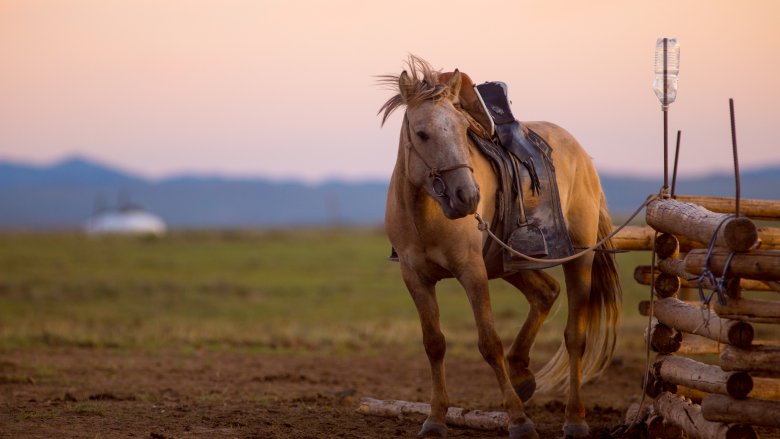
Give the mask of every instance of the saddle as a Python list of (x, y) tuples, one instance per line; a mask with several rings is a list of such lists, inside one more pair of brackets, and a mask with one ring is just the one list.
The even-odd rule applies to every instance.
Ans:
[[(488, 82), (474, 86), (481, 106), (469, 108), (469, 113), (485, 128), (482, 133), (469, 129), (469, 135), (484, 155), (488, 157), (500, 183), (496, 198), (496, 212), (491, 225), (491, 230), (512, 248), (519, 252), (537, 258), (558, 259), (574, 254), (574, 249), (568, 234), (561, 207), (554, 166), (551, 157), (552, 149), (542, 137), (527, 127), (523, 127), (512, 114), (506, 86), (503, 82)], [(509, 272), (526, 269), (539, 269), (557, 265), (529, 261), (513, 256), (510, 252), (503, 250), (504, 271)], [(494, 243), (488, 240), (482, 254), (486, 258), (493, 251)], [(523, 193), (523, 182), (530, 179), (530, 193)], [(481, 110), (485, 113), (474, 115)]]

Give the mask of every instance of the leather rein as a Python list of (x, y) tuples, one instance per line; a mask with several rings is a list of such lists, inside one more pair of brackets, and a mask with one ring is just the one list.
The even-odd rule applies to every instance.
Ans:
[(428, 168), (428, 177), (432, 179), (432, 187), (434, 194), (438, 197), (447, 197), (446, 192), (447, 187), (442, 177), (444, 173), (463, 168), (468, 168), (473, 174), (474, 170), (473, 167), (465, 163), (442, 167), (431, 166), (417, 149), (412, 141), (410, 124), (409, 123), (408, 118), (405, 114), (403, 123), (406, 127), (407, 148), (414, 152), (421, 160), (424, 165)]

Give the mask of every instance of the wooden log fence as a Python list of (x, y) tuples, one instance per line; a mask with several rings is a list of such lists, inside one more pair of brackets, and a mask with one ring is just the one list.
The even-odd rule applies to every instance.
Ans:
[[(651, 437), (665, 437), (665, 426), (673, 426), (692, 438), (757, 438), (753, 425), (780, 429), (780, 340), (755, 341), (754, 324), (780, 324), (780, 300), (760, 300), (742, 293), (746, 291), (780, 291), (780, 227), (757, 227), (749, 218), (764, 220), (780, 220), (780, 201), (760, 200), (740, 200), (740, 218), (733, 217), (734, 200), (714, 197), (678, 197), (655, 200), (646, 207), (646, 220), (650, 227), (634, 227), (616, 242), (618, 250), (624, 243), (634, 249), (655, 251), (658, 263), (654, 270), (649, 266), (637, 266), (633, 276), (639, 284), (652, 285), (657, 300), (640, 302), (638, 311), (652, 319), (649, 333), (645, 334), (646, 341), (658, 355), (650, 370), (646, 393), (655, 400), (653, 413), (648, 413), (645, 424)], [(696, 288), (700, 277), (702, 287), (708, 292), (719, 286), (725, 286), (725, 305), (714, 298), (706, 308), (698, 302), (687, 302), (677, 299), (681, 289)], [(713, 363), (712, 354), (719, 354), (716, 365), (683, 356), (709, 354), (701, 358)], [(714, 285), (710, 276), (700, 276), (706, 270), (720, 279), (726, 273), (726, 280), (717, 279)], [(715, 247), (709, 258), (707, 248), (712, 241)], [(671, 432), (679, 438), (680, 432)]]

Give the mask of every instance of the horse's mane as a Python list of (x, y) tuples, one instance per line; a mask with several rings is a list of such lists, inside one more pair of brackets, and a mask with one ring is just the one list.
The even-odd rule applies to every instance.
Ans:
[(400, 75), (384, 75), (378, 76), (378, 84), (398, 92), (379, 108), (378, 115), (383, 113), (382, 126), (388, 117), (397, 109), (405, 105), (412, 106), (428, 100), (435, 100), (448, 96), (449, 88), (438, 81), (440, 71), (436, 70), (426, 61), (419, 57), (410, 54), (405, 63), (408, 69), (403, 71), (409, 75), (411, 86), (401, 91)]

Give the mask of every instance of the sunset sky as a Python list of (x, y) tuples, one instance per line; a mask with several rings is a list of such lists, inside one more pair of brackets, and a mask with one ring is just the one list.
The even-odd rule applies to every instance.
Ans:
[(677, 37), (682, 45), (678, 100), (670, 108), (670, 140), (677, 129), (682, 129), (681, 176), (731, 169), (728, 98), (735, 98), (742, 168), (780, 164), (780, 1), (446, 1), (320, 1), (72, 0), (68, 1), (0, 0), (0, 159), (46, 164), (76, 153), (153, 178), (186, 173), (301, 179), (312, 182), (330, 179), (388, 179), (394, 163), (401, 115), (396, 113), (382, 129), (376, 113), (390, 93), (376, 86), (374, 75), (399, 72), (408, 53), (419, 55), (443, 70), (461, 69), (477, 81), (502, 80), (509, 84), (514, 112), (521, 120), (550, 120), (570, 130), (592, 155), (599, 171), (660, 177), (662, 169), (661, 106), (652, 91), (654, 46), (657, 37)]

